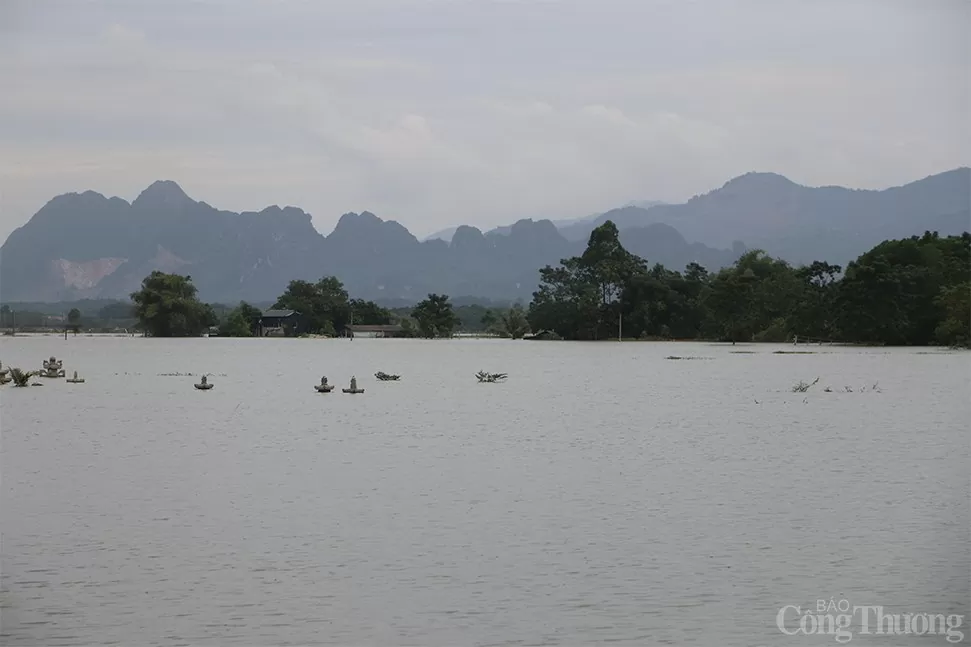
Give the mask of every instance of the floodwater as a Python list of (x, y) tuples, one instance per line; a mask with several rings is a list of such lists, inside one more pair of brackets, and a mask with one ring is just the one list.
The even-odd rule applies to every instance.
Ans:
[[(813, 607), (819, 599), (886, 607), (886, 613), (969, 613), (969, 442), (971, 354), (930, 349), (804, 348), (814, 354), (776, 354), (793, 346), (662, 343), (569, 343), (490, 340), (270, 340), (17, 337), (0, 339), (2, 365), (36, 368), (52, 353), (87, 380), (84, 385), (46, 379), (44, 388), (0, 388), (0, 466), (2, 470), (0, 640), (3, 645), (591, 645), (837, 645), (832, 635), (786, 636), (775, 623), (781, 606)], [(316, 394), (322, 373), (341, 388), (355, 373), (364, 395)], [(915, 645), (916, 636), (861, 635), (856, 624), (852, 644)], [(478, 384), (473, 375), (478, 370), (509, 373), (506, 383)], [(215, 388), (204, 393), (192, 386), (207, 371)], [(403, 374), (400, 382), (377, 382), (374, 371)], [(820, 380), (805, 393), (791, 393), (793, 383)], [(917, 644), (949, 644), (938, 634)]]

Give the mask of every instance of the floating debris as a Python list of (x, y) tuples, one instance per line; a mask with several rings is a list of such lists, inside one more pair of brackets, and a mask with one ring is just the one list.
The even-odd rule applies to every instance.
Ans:
[(814, 385), (820, 380), (818, 376), (814, 381), (810, 383), (806, 383), (802, 381), (792, 387), (791, 391), (799, 393), (805, 393)]
[(379, 371), (374, 374), (375, 378), (381, 381), (397, 381), (400, 379), (400, 375), (384, 373), (383, 371)]
[(665, 357), (666, 360), (709, 360), (714, 358), (709, 357), (691, 356), (672, 356), (674, 355)]
[(492, 383), (504, 381), (508, 376), (506, 373), (489, 373), (484, 371), (480, 371), (475, 375), (480, 383)]

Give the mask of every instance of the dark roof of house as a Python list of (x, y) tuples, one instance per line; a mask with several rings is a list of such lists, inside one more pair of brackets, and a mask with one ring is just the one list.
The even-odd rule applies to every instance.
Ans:
[(272, 318), (286, 318), (299, 313), (292, 310), (279, 310), (271, 309), (263, 312), (261, 317)]
[(402, 331), (402, 327), (399, 325), (348, 325), (347, 328), (353, 332), (398, 332)]

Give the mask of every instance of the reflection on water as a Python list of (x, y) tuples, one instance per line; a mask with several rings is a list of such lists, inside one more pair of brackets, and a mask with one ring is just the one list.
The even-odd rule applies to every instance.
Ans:
[[(348, 645), (690, 644), (721, 645), (790, 644), (774, 623), (780, 606), (833, 598), (908, 612), (967, 613), (969, 597), (969, 355), (901, 349), (814, 348), (814, 355), (773, 355), (774, 347), (635, 343), (570, 344), (487, 340), (260, 340), (18, 337), (0, 340), (2, 363), (32, 367), (53, 354), (88, 379), (82, 386), (51, 379), (43, 389), (2, 389), (2, 580), (0, 628), (3, 645), (131, 644)], [(341, 388), (356, 374), (365, 395), (317, 394), (321, 374)], [(505, 383), (477, 383), (478, 370), (509, 373)], [(399, 382), (380, 382), (370, 377), (378, 370), (403, 375)], [(793, 383), (821, 378), (807, 393), (791, 393)], [(210, 373), (211, 392), (192, 388), (202, 373)], [(881, 645), (911, 644), (885, 636), (870, 636)], [(698, 361), (667, 361), (666, 356), (706, 358)]]

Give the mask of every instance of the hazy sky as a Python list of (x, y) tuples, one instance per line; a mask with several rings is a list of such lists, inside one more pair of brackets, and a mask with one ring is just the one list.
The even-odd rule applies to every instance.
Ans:
[(776, 171), (804, 184), (884, 188), (971, 163), (970, 1), (962, 0), (240, 0), (0, 0), (0, 240), (56, 194), (89, 189), (130, 200), (155, 179), (174, 179), (193, 197), (230, 210), (255, 210), (274, 203), (305, 208), (325, 235), (343, 212), (367, 210), (401, 222), (419, 237), (452, 224), (497, 225), (525, 217), (575, 217), (644, 198), (680, 202), (750, 170)]

